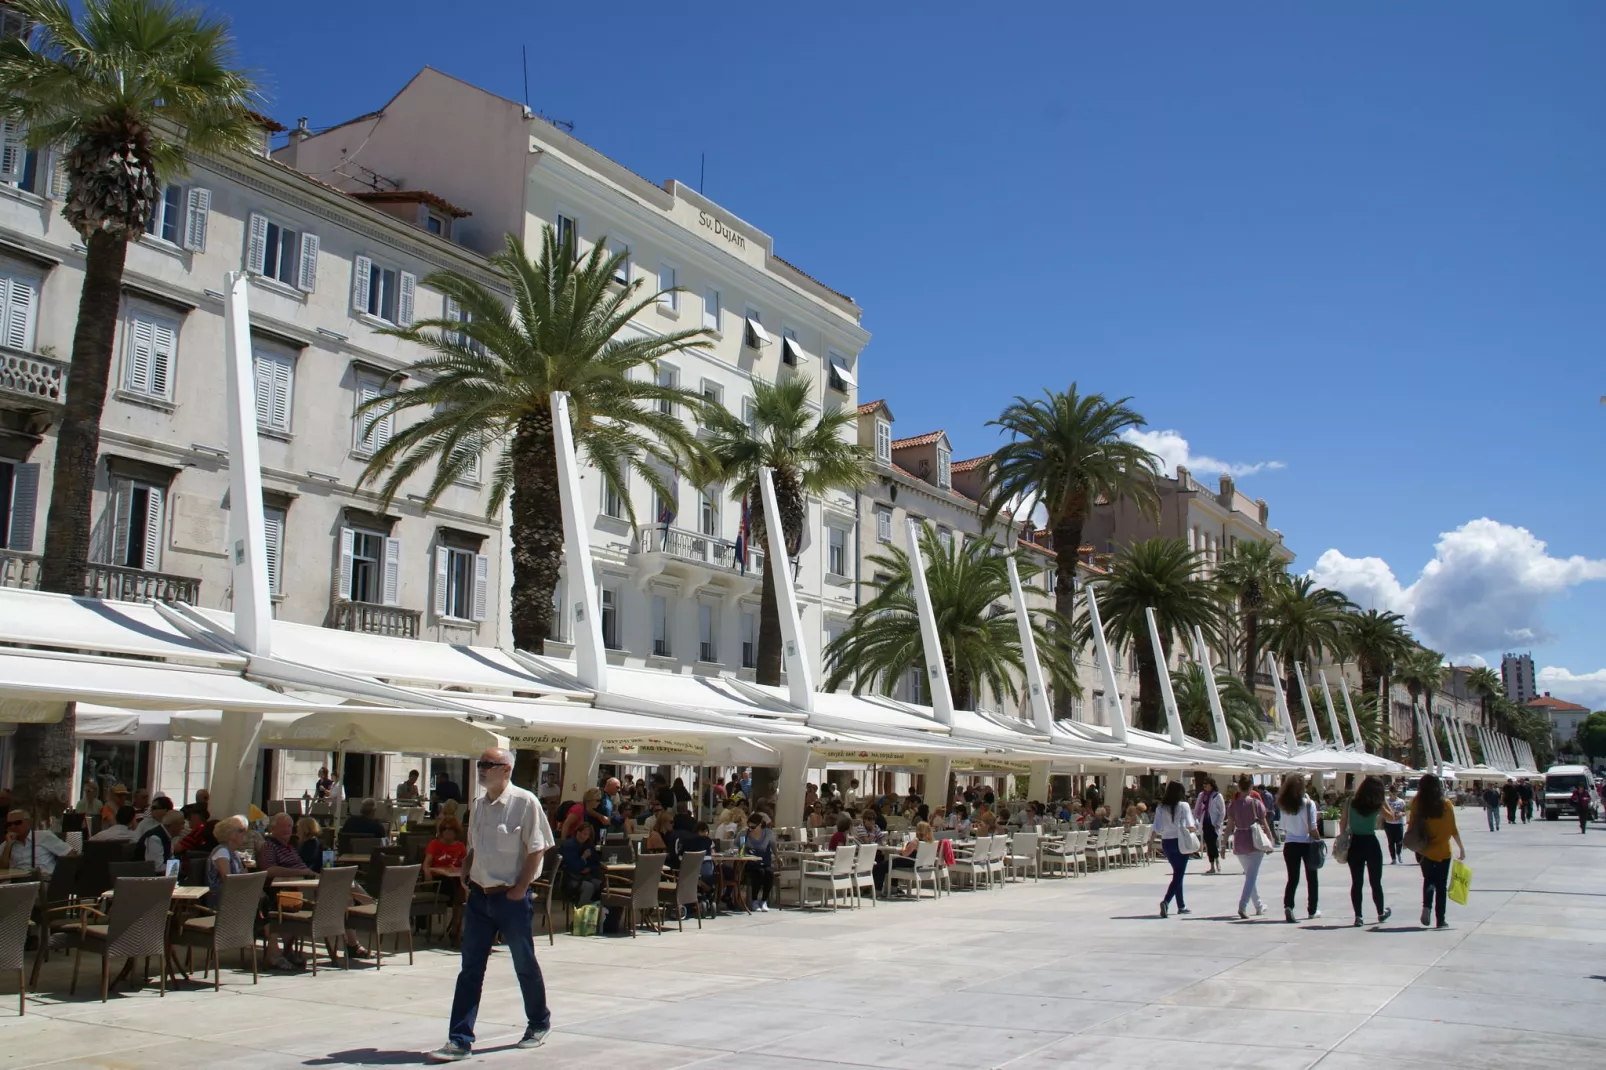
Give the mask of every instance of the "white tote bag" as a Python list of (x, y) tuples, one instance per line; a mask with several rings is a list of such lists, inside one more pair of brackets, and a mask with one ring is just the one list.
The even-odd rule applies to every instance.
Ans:
[(1254, 849), (1263, 853), (1272, 853), (1275, 849), (1275, 845), (1260, 822), (1256, 822), (1251, 827), (1251, 841)]
[[(1174, 812), (1172, 820), (1176, 822), (1177, 838), (1177, 847), (1180, 853), (1185, 856), (1197, 854), (1202, 848), (1202, 840), (1196, 829), (1177, 821)], [(1187, 804), (1178, 804), (1179, 808)]]

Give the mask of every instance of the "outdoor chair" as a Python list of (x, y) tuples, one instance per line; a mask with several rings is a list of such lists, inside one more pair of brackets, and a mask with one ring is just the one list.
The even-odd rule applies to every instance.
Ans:
[(837, 848), (831, 861), (808, 859), (801, 860), (800, 891), (800, 904), (807, 907), (810, 889), (821, 891), (821, 906), (825, 905), (828, 893), (832, 910), (837, 910), (839, 895), (853, 895), (858, 847), (849, 843)]
[(979, 888), (983, 881), (990, 881), (991, 865), (991, 836), (977, 839), (969, 854), (957, 856), (953, 865), (949, 868), (954, 877), (964, 877), (972, 889)]
[[(81, 917), (77, 933), (77, 947), (69, 994), (75, 994), (82, 956), (86, 949), (98, 952), (101, 958), (101, 999), (106, 1003), (108, 996), (111, 959), (157, 956), (160, 962), (161, 994), (164, 998), (168, 967), (167, 940), (171, 901), (176, 878), (154, 877), (120, 878), (115, 885), (113, 901), (107, 913), (80, 903), (75, 906)], [(103, 923), (92, 923), (87, 920), (91, 915), (107, 919)]]
[(648, 925), (656, 932), (662, 933), (662, 926), (652, 926), (651, 913), (661, 910), (659, 895), (662, 870), (666, 854), (641, 855), (636, 861), (632, 875), (627, 884), (617, 877), (606, 878), (611, 882), (621, 882), (606, 885), (600, 902), (604, 907), (621, 911), (628, 922), (631, 935), (635, 938), (642, 916), (646, 916)]
[[(376, 970), (382, 967), (384, 935), (405, 935), (407, 939), (410, 965), (414, 964), (414, 950), (411, 927), (411, 905), (420, 867), (416, 865), (391, 865), (383, 868), (374, 902), (348, 907), (346, 911), (346, 926), (356, 932), (366, 932), (372, 935)], [(347, 949), (348, 964), (351, 953), (349, 945)]]
[(675, 881), (661, 881), (659, 886), (661, 903), (676, 907), (678, 930), (684, 931), (683, 918), (686, 907), (692, 907), (695, 911), (698, 928), (701, 928), (702, 915), (701, 898), (698, 887), (704, 855), (700, 852), (688, 854), (682, 858)]
[(384, 838), (378, 837), (352, 836), (341, 832), (337, 837), (339, 854), (369, 855), (377, 849), (384, 846)]
[(76, 887), (77, 896), (81, 899), (90, 900), (97, 898), (112, 887), (110, 868), (111, 862), (128, 862), (131, 843), (124, 841), (88, 841), (83, 846)]
[(1009, 837), (1000, 834), (992, 836), (986, 863), (990, 886), (1002, 889), (1005, 883), (1009, 852)]
[(29, 985), (37, 990), (42, 963), (48, 960), (52, 935), (78, 928), (78, 918), (66, 916), (72, 909), (78, 873), (82, 860), (82, 855), (67, 855), (57, 859), (55, 868), (49, 880), (43, 883), (43, 890), (38, 900), (35, 921), (38, 931), (38, 948)]
[(874, 875), (874, 869), (878, 851), (874, 843), (859, 844), (854, 871), (854, 890), (856, 898), (861, 904), (864, 892), (867, 888), (873, 905), (878, 905)]
[(1077, 834), (1073, 832), (1055, 836), (1046, 836), (1039, 844), (1039, 867), (1051, 874), (1057, 869), (1061, 876), (1076, 876), (1076, 838)]
[(1108, 839), (1109, 827), (1093, 832), (1088, 832), (1084, 854), (1088, 860), (1091, 868), (1096, 868), (1100, 870), (1107, 868), (1108, 854)]
[(1038, 849), (1040, 834), (1022, 832), (1014, 835), (1005, 861), (1010, 875), (1022, 880), (1022, 874), (1029, 868), (1034, 880), (1040, 879), (1040, 858)]
[(1087, 831), (1070, 831), (1066, 835), (1066, 842), (1065, 855), (1071, 862), (1073, 877), (1078, 869), (1083, 876), (1089, 872), (1088, 867), (1087, 847), (1090, 835)]
[(916, 898), (919, 899), (921, 882), (930, 881), (934, 900), (938, 895), (937, 844), (933, 841), (921, 841), (916, 848), (913, 868), (892, 865), (888, 874), (889, 887), (901, 883), (912, 885)]
[[(312, 944), (312, 971), (315, 976), (318, 968), (317, 951), (319, 942), (324, 942), (332, 961), (339, 961), (335, 947), (344, 947), (347, 925), (346, 912), (350, 904), (357, 866), (327, 867), (318, 875), (318, 884), (310, 909), (276, 912), (274, 926), (285, 942), (305, 940)], [(348, 954), (345, 968), (349, 969), (350, 959)]]
[(19, 882), (0, 885), (0, 971), (15, 971), (19, 990), (19, 1016), (24, 1015), (27, 990), (26, 975), (26, 943), (30, 927), (43, 885), (41, 882)]
[[(559, 882), (559, 869), (562, 857), (554, 850), (549, 850), (544, 854), (542, 862), (542, 871), (531, 885), (534, 895), (532, 901), (535, 913), (544, 919), (549, 939), (549, 946), (555, 945), (553, 913), (553, 905), (556, 886)], [(565, 903), (566, 915), (566, 928), (568, 922), (567, 911), (569, 906)]]
[(214, 971), (214, 991), (220, 990), (221, 954), (223, 950), (250, 950), (253, 985), (259, 982), (259, 969), (256, 943), (257, 915), (268, 873), (260, 872), (230, 875), (223, 878), (219, 888), (216, 910), (198, 906), (201, 916), (186, 919), (178, 931), (178, 942), (186, 947), (186, 973), (192, 965), (194, 947), (206, 948), (209, 956), (202, 969), (209, 963)]
[(1152, 826), (1139, 824), (1128, 830), (1126, 850), (1133, 863), (1148, 865), (1152, 863)]
[(113, 882), (119, 877), (142, 877), (162, 875), (157, 873), (149, 861), (139, 861), (113, 861), (108, 864), (109, 876)]
[(203, 886), (207, 885), (206, 874), (206, 868), (208, 860), (208, 853), (204, 851), (191, 851), (182, 853), (180, 870), (181, 878), (180, 883), (187, 886)]

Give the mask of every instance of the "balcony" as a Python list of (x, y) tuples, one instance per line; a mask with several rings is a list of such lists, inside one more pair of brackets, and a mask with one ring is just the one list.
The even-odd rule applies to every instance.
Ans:
[(737, 558), (735, 544), (731, 541), (674, 528), (655, 527), (641, 530), (632, 557), (638, 585), (644, 587), (651, 578), (661, 574), (675, 575), (689, 580), (696, 586), (714, 583), (726, 588), (732, 598), (756, 590), (761, 581), (764, 558), (762, 552), (750, 547), (745, 575)]
[(52, 406), (60, 405), (64, 399), (68, 365), (54, 359), (7, 348), (0, 350), (0, 393), (10, 397)]
[[(82, 594), (89, 597), (134, 602), (183, 602), (193, 605), (198, 604), (201, 581), (197, 579), (120, 566), (92, 563), (85, 568)], [(42, 559), (37, 555), (0, 550), (0, 587), (38, 589)]]
[(339, 630), (413, 639), (418, 639), (422, 612), (399, 607), (364, 602), (338, 601), (332, 605), (330, 627)]

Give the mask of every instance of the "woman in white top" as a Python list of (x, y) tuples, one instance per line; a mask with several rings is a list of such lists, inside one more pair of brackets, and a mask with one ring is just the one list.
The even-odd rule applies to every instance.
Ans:
[(1154, 824), (1155, 834), (1160, 837), (1163, 851), (1172, 869), (1171, 880), (1159, 910), (1162, 919), (1167, 916), (1170, 903), (1175, 899), (1178, 915), (1191, 913), (1185, 906), (1183, 883), (1189, 855), (1180, 850), (1178, 839), (1182, 829), (1196, 830), (1197, 826), (1192, 808), (1186, 803), (1183, 785), (1173, 780), (1166, 787), (1160, 803), (1156, 808)]
[(1295, 923), (1294, 905), (1302, 868), (1306, 877), (1308, 919), (1320, 918), (1316, 844), (1320, 837), (1319, 820), (1314, 802), (1307, 796), (1305, 777), (1295, 772), (1283, 780), (1277, 799), (1281, 827), (1285, 835), (1283, 854), (1287, 873), (1284, 898), (1285, 922)]

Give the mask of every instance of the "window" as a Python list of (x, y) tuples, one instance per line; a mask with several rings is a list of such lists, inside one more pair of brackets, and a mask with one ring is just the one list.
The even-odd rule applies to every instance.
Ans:
[(341, 597), (352, 602), (391, 605), (398, 605), (401, 555), (399, 541), (379, 533), (361, 529), (342, 528), (340, 568), (338, 590)]
[(770, 339), (762, 324), (761, 311), (749, 305), (744, 311), (744, 344), (748, 347), (756, 350), (770, 343)]
[(659, 300), (661, 306), (671, 310), (679, 310), (679, 294), (676, 289), (677, 268), (673, 265), (666, 262), (660, 265), (658, 274)]
[(782, 328), (782, 362), (789, 366), (796, 366), (807, 360), (807, 356), (802, 349), (794, 329), (787, 327)]
[(26, 40), (32, 29), (31, 25), (23, 15), (9, 7), (2, 7), (0, 11), (0, 39), (6, 39), (17, 38)]
[[(27, 146), (27, 128), (15, 119), (0, 119), (0, 182), (21, 189), (44, 194), (45, 190), (38, 189), (40, 152)], [(7, 8), (0, 8), (0, 18), (10, 19), (14, 14)], [(12, 35), (0, 34), (0, 40)]]
[(577, 253), (578, 245), (578, 229), (576, 220), (560, 211), (555, 217), (554, 224), (557, 240), (560, 247), (569, 246), (572, 253)]
[(939, 487), (945, 489), (951, 488), (951, 451), (945, 447), (937, 446), (937, 482)]
[(720, 519), (719, 515), (718, 490), (705, 490), (699, 494), (699, 530), (704, 536), (718, 537), (720, 533)]
[(716, 333), (722, 333), (722, 296), (720, 291), (714, 288), (710, 288), (705, 291), (705, 296), (703, 316), (703, 327)]
[(951, 556), (953, 551), (954, 539), (952, 531), (946, 528), (939, 527), (937, 534), (939, 544), (944, 554)]
[(877, 419), (875, 423), (875, 454), (876, 460), (884, 464), (890, 464), (892, 455), (891, 444), (891, 426), (889, 421)]
[(464, 485), (477, 486), (481, 481), (482, 475), (481, 471), (483, 444), (478, 434), (465, 437), (452, 451), (452, 457), (454, 461), (461, 459), (465, 465), (454, 478), (454, 482)]
[(183, 222), (184, 197), (182, 187), (175, 185), (166, 185), (161, 190), (157, 201), (146, 224), (146, 233), (177, 246)]
[(608, 247), (610, 255), (616, 255), (622, 257), (615, 266), (612, 280), (622, 286), (628, 287), (631, 279), (631, 247), (629, 241), (616, 237), (609, 240)]
[(20, 463), (0, 459), (0, 547), (21, 552), (31, 552), (33, 548), (33, 534), (37, 516), (40, 466), (36, 463)]
[(750, 431), (756, 431), (756, 402), (754, 398), (749, 397), (743, 399), (742, 412), (743, 410), (743, 422)]
[(389, 412), (379, 415), (377, 410), (362, 408), (374, 399), (393, 393), (389, 386), (375, 377), (358, 376), (356, 391), (356, 408), (353, 415), (354, 451), (363, 454), (371, 454), (387, 444), (394, 430), (394, 413)]
[(719, 384), (711, 380), (703, 379), (701, 385), (701, 394), (704, 399), (717, 406), (722, 406), (723, 390)]
[(479, 621), (484, 619), (488, 592), (488, 556), (468, 550), (438, 545), (435, 552), (435, 573), (434, 606), (437, 618)]
[[(464, 325), (473, 321), (472, 312), (463, 308), (454, 298), (446, 296), (443, 303), (444, 318)], [(450, 335), (456, 344), (464, 346), (476, 353), (483, 355), (485, 351), (484, 345), (470, 337), (466, 331), (458, 331)]]
[(1056, 577), (1056, 570), (1052, 567), (1048, 567), (1044, 569), (1045, 590), (1051, 594), (1055, 591)]
[(669, 617), (668, 599), (663, 595), (652, 595), (653, 656), (668, 657), (672, 654), (670, 638), (671, 632)]
[(253, 367), (258, 427), (289, 433), (291, 421), (295, 360), (294, 355), (288, 351), (256, 343), (253, 347)]
[(602, 490), (602, 515), (615, 519), (624, 519), (626, 515), (625, 504), (622, 496), (617, 488), (610, 482), (605, 479)]
[(847, 534), (844, 529), (829, 525), (827, 529), (828, 541), (828, 573), (833, 576), (843, 577), (847, 575)]
[(756, 668), (756, 664), (758, 633), (758, 617), (756, 612), (749, 610), (743, 610), (741, 617), (741, 668), (752, 669)]
[[(660, 363), (658, 375), (658, 384), (665, 389), (677, 389), (679, 384), (678, 375), (678, 369), (671, 365)], [(659, 413), (673, 415), (675, 410), (674, 403), (670, 398), (664, 397), (658, 400), (657, 404)]]
[(151, 236), (193, 251), (204, 251), (209, 219), (210, 191), (199, 187), (183, 187), (169, 184), (161, 188), (157, 202), (146, 224), (146, 232)]
[(354, 258), (352, 307), (357, 313), (367, 315), (397, 326), (409, 326), (413, 320), (416, 277), (410, 273), (380, 265), (367, 256), (359, 255)]
[(717, 607), (708, 603), (699, 603), (698, 608), (699, 632), (699, 661), (712, 663), (718, 661), (717, 640), (717, 630), (718, 614)]
[(251, 213), (248, 224), (247, 271), (308, 292), (315, 290), (320, 240), (317, 235), (298, 231), (258, 213)]
[(123, 387), (130, 392), (156, 398), (170, 400), (172, 396), (172, 374), (176, 356), (177, 322), (141, 309), (131, 310), (125, 333)]
[(831, 389), (841, 393), (846, 393), (857, 386), (856, 380), (849, 366), (846, 358), (834, 352), (829, 352), (829, 368), (828, 379)]
[(909, 697), (909, 701), (918, 704), (924, 702), (922, 670), (917, 666), (908, 670), (906, 677), (906, 685)]
[(269, 590), (272, 595), (282, 595), (283, 554), (286, 519), (286, 512), (282, 509), (265, 506), (263, 511), (265, 526), (265, 542)]
[(149, 571), (160, 570), (164, 528), (164, 489), (147, 483), (123, 478), (113, 480), (103, 524), (109, 520), (111, 530), (101, 538), (98, 556), (113, 565)]
[(37, 277), (26, 275), (4, 266), (0, 266), (0, 344), (13, 350), (34, 351), (40, 282)]
[(892, 513), (889, 508), (876, 509), (877, 533), (878, 541), (885, 543), (892, 543)]
[(616, 589), (604, 586), (600, 592), (601, 630), (605, 648), (613, 650), (622, 649), (620, 621), (620, 608), (618, 604), (618, 593)]

